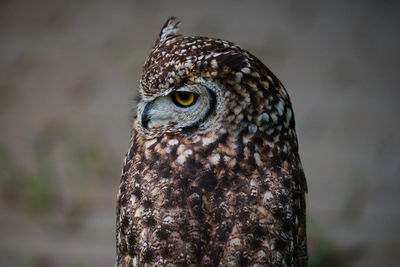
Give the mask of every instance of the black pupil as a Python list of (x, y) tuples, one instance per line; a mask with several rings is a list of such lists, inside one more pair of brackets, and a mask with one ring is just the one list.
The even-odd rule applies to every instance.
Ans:
[(180, 98), (184, 101), (188, 101), (190, 97), (191, 93), (185, 92), (178, 92), (179, 98)]

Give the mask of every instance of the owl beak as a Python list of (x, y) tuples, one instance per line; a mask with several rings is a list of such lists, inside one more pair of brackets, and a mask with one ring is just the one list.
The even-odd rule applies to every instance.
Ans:
[(166, 126), (173, 118), (173, 113), (172, 113), (168, 110), (162, 107), (162, 102), (161, 104), (156, 101), (152, 101), (154, 102), (144, 103), (141, 114), (140, 119), (142, 127), (147, 130), (155, 128), (160, 128)]
[(144, 128), (148, 129), (149, 123), (151, 119), (150, 114), (149, 116), (149, 111), (151, 107), (151, 103), (147, 103), (149, 104), (146, 104), (144, 109), (141, 115), (141, 123)]

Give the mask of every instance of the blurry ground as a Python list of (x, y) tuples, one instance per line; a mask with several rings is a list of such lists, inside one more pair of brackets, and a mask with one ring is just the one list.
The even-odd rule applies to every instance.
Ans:
[(277, 1), (195, 1), (165, 1), (151, 4), (145, 1), (16, 1), (0, 1), (0, 266), (112, 266), (115, 257), (114, 222), (115, 200), (122, 159), (128, 144), (132, 105), (142, 64), (166, 18), (174, 14), (182, 20), (182, 33), (218, 37), (236, 42), (256, 55), (280, 77), (291, 95), (296, 113), (300, 150), (309, 185), (308, 204), (310, 250), (312, 266), (396, 266), (400, 244), (400, 193), (400, 139), (399, 46), (399, 3), (395, 1), (360, 1), (352, 4), (335, 2), (328, 5), (321, 2)]

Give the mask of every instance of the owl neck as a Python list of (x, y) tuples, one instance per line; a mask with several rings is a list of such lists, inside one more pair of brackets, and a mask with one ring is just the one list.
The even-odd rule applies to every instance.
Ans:
[(176, 169), (186, 168), (192, 164), (198, 165), (206, 169), (225, 167), (231, 170), (243, 168), (254, 170), (260, 170), (272, 165), (284, 165), (293, 158), (293, 156), (297, 157), (297, 140), (294, 131), (278, 129), (271, 130), (271, 135), (267, 135), (265, 132), (244, 130), (238, 133), (226, 131), (224, 128), (217, 131), (190, 137), (167, 134), (153, 139), (147, 140), (141, 136), (136, 137), (136, 143), (132, 146), (143, 154), (146, 159), (155, 163), (161, 160), (167, 162), (171, 162), (170, 167)]

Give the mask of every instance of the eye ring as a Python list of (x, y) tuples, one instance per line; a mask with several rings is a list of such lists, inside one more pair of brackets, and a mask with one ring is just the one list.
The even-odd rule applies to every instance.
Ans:
[(171, 98), (175, 105), (179, 107), (186, 108), (191, 106), (195, 104), (197, 100), (197, 95), (194, 93), (186, 91), (175, 91), (171, 93)]

